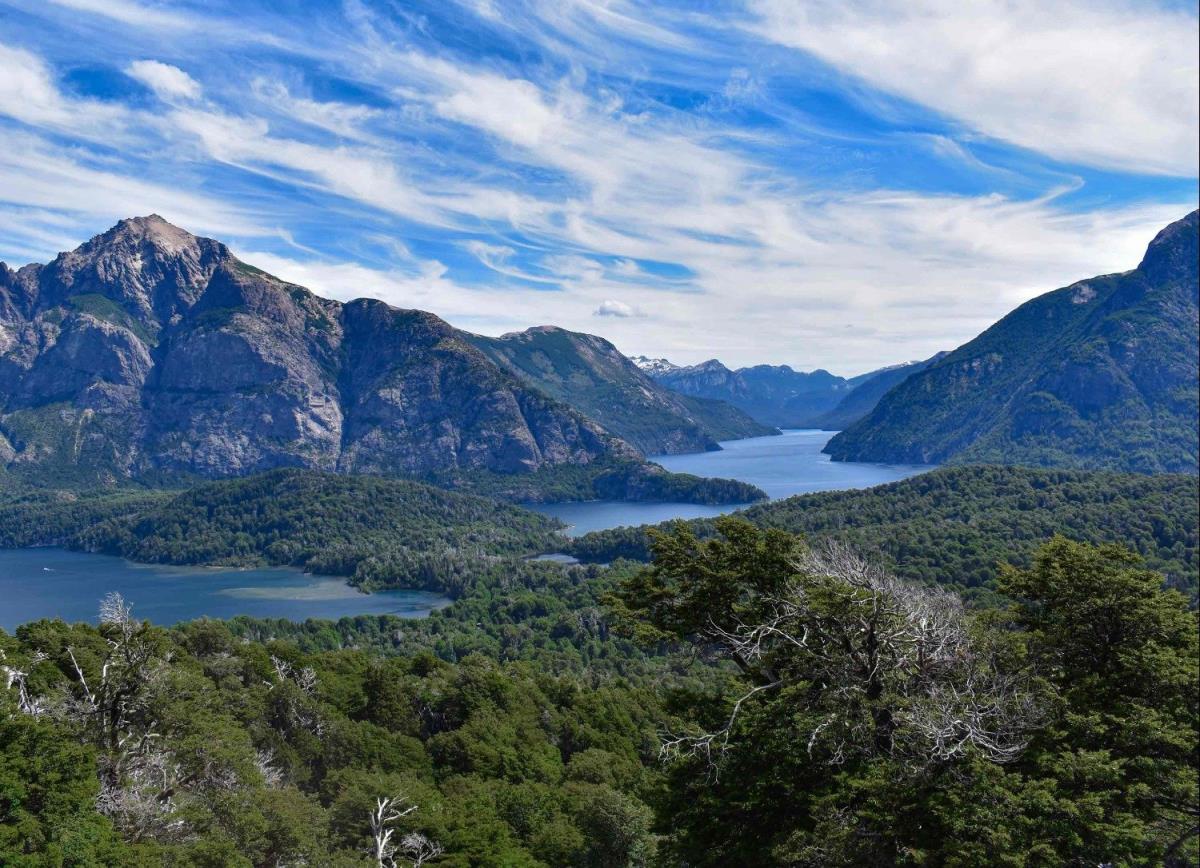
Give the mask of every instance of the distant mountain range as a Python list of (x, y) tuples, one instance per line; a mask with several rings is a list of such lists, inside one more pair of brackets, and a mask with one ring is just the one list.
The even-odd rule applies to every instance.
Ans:
[(461, 332), (429, 312), (396, 309), (376, 300), (331, 301), (240, 261), (220, 242), (191, 235), (156, 216), (130, 219), (46, 265), (0, 266), (0, 470), (112, 480), (239, 476), (282, 466), (424, 478), (489, 492), (537, 499), (541, 490), (571, 495), (745, 501), (762, 493), (698, 488), (695, 478), (671, 477), (642, 455), (717, 449), (717, 441), (773, 433), (778, 426), (843, 429), (826, 448), (835, 460), (937, 463), (990, 462), (1196, 473), (1198, 447), (1197, 212), (1160, 232), (1137, 270), (1083, 281), (1026, 303), (973, 341), (950, 353), (849, 378), (768, 364), (732, 370), (716, 360), (682, 367), (661, 358), (624, 357), (605, 339), (546, 326), (493, 338)]
[(1200, 212), (1193, 212), (1159, 232), (1136, 270), (1084, 280), (1027, 302), (973, 340), (912, 375), (888, 392), (870, 413), (833, 438), (825, 450), (836, 460), (902, 462), (984, 462), (1116, 469), (1143, 472), (1197, 472), (1200, 376), (1198, 324), (1198, 241)]
[(635, 356), (630, 359), (650, 377), (668, 388), (685, 396), (725, 402), (743, 411), (761, 424), (782, 428), (821, 428), (837, 430), (865, 415), (888, 389), (929, 362), (912, 362), (892, 366), (850, 378), (839, 377), (821, 369), (811, 372), (799, 372), (786, 365), (763, 365), (731, 369), (715, 359), (689, 366), (676, 365), (664, 358)]
[(495, 338), (473, 336), (472, 343), (503, 367), (528, 384), (571, 406), (647, 454), (682, 453), (718, 449), (717, 441), (778, 433), (774, 428), (759, 423), (727, 403), (681, 395), (659, 384), (605, 339), (552, 326), (541, 326)]
[[(450, 477), (463, 472), (542, 475), (558, 467), (634, 468), (607, 479), (637, 478), (639, 487), (661, 470), (646, 464), (635, 446), (568, 402), (586, 366), (555, 354), (556, 370), (539, 372), (537, 346), (549, 346), (557, 337), (489, 341), (455, 329), (434, 315), (366, 299), (339, 304), (239, 261), (221, 242), (194, 236), (154, 215), (128, 220), (46, 265), (32, 264), (15, 271), (0, 262), (0, 468), (103, 479), (236, 476), (287, 465), (343, 472)], [(708, 448), (715, 438), (762, 430), (736, 411), (676, 400), (665, 390), (643, 383), (631, 364), (613, 395), (644, 387), (644, 425), (634, 433), (628, 417), (608, 420), (654, 449)], [(564, 344), (591, 362), (604, 361), (605, 342), (572, 335)], [(580, 403), (593, 411), (602, 404), (597, 385)]]
[(913, 374), (919, 372), (947, 354), (942, 352), (926, 360), (904, 363), (881, 369), (855, 379), (858, 383), (833, 409), (816, 420), (816, 426), (823, 429), (840, 431), (867, 415), (885, 394)]

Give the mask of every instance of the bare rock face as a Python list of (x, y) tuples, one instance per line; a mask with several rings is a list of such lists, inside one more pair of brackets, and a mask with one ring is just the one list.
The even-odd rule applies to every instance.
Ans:
[(83, 469), (114, 477), (180, 473), (214, 477), (245, 474), (280, 466), (302, 466), (350, 472), (420, 473), (476, 469), (518, 474), (560, 464), (585, 464), (603, 458), (636, 458), (633, 448), (566, 406), (525, 385), (473, 346), (466, 336), (433, 315), (364, 300), (341, 305), (239, 262), (222, 243), (191, 235), (154, 215), (128, 220), (48, 264), (13, 270), (0, 262), (0, 465), (33, 464), (61, 470)]

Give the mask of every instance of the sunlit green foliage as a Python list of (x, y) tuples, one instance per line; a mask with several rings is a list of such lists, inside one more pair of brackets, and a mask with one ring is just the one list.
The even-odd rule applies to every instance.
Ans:
[[(757, 526), (777, 528), (812, 538), (832, 536), (874, 556), (906, 578), (969, 589), (988, 585), (996, 579), (1000, 562), (1028, 565), (1036, 548), (1056, 534), (1089, 543), (1115, 542), (1135, 549), (1152, 568), (1166, 574), (1170, 584), (1194, 596), (1200, 571), (1200, 502), (1195, 478), (1182, 475), (1140, 475), (1100, 472), (973, 466), (946, 468), (873, 489), (809, 494), (757, 506), (740, 513)], [(620, 557), (648, 560), (649, 550), (644, 527), (598, 531), (573, 540), (568, 550), (583, 560), (604, 562)], [(688, 522), (698, 535), (709, 536), (715, 531), (711, 518)]]

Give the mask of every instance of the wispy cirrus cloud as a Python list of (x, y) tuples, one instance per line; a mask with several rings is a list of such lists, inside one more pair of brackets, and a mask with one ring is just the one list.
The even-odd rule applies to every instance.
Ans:
[(1192, 177), (1200, 144), (1200, 66), (1197, 59), (1198, 28), (1195, 9), (1105, 0), (992, 0), (962, 4), (947, 0), (918, 0), (901, 4), (870, 0), (864, 2), (752, 0), (758, 18), (751, 27), (765, 38), (802, 50), (871, 85), (941, 111), (983, 133), (1063, 160), (1108, 168)]
[[(0, 47), (0, 146), (0, 212), (28, 216), (0, 236), (0, 254), (52, 253), (65, 237), (80, 240), (119, 217), (156, 210), (187, 227), (233, 241), (249, 261), (336, 298), (370, 294), (407, 307), (425, 307), (477, 332), (500, 332), (543, 322), (602, 332), (625, 350), (691, 362), (717, 354), (730, 363), (779, 362), (851, 372), (934, 352), (965, 340), (1025, 298), (1083, 276), (1132, 266), (1156, 228), (1195, 205), (1195, 160), (1182, 157), (1190, 122), (1185, 90), (1161, 90), (1154, 105), (1133, 105), (1169, 77), (1149, 59), (1143, 73), (1121, 67), (1099, 76), (1117, 108), (1103, 140), (1087, 144), (1086, 130), (1104, 126), (1089, 85), (1070, 80), (1070, 64), (1116, 48), (1133, 56), (1164, 36), (1167, 18), (1195, 28), (1195, 18), (1148, 4), (1129, 14), (1104, 7), (1053, 20), (1014, 4), (981, 7), (980, 18), (1011, 50), (971, 36), (958, 48), (963, 19), (956, 9), (920, 3), (901, 14), (864, 3), (808, 6), (800, 24), (791, 5), (689, 5), (545, 0), (407, 4), (402, 10), (357, 4), (293, 6), (152, 6), (162, 17), (135, 21), (137, 7), (98, 9), (88, 0), (68, 0), (122, 39), (71, 40), (72, 22), (52, 7), (27, 7)], [(1063, 41), (1062, 58), (1014, 64), (1053, 40)], [(962, 70), (962, 98), (946, 85), (954, 66)], [(1034, 72), (1052, 94), (1039, 101)], [(801, 32), (807, 27), (825, 35), (820, 45)]]

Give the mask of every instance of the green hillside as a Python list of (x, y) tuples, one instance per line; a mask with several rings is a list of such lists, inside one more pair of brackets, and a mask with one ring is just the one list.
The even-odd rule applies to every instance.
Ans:
[(458, 594), (465, 584), (487, 574), (496, 561), (543, 551), (557, 544), (559, 523), (540, 514), (480, 497), (445, 491), (410, 481), (285, 469), (245, 478), (207, 483), (182, 493), (122, 494), (102, 497), (66, 498), (55, 492), (0, 499), (0, 543), (7, 547), (53, 544), (117, 555), (146, 563), (252, 565), (290, 565), (318, 573), (351, 577), (361, 587), (418, 587)]
[[(1200, 509), (1195, 479), (1185, 475), (1142, 475), (994, 466), (965, 466), (942, 469), (872, 489), (809, 494), (751, 507), (740, 514), (758, 526), (777, 528), (811, 537), (830, 536), (843, 540), (866, 553), (876, 553), (905, 578), (968, 588), (984, 586), (996, 577), (1000, 561), (1026, 562), (1037, 546), (1057, 533), (1088, 543), (1119, 542), (1136, 550), (1149, 566), (1164, 573), (1172, 585), (1195, 592), (1200, 562), (1197, 531)], [(571, 542), (570, 551), (582, 560), (604, 562), (620, 557), (648, 558), (646, 527), (594, 531)], [(704, 536), (713, 533), (713, 520), (700, 519), (688, 523)]]
[(1199, 414), (1197, 404), (1200, 375), (1198, 320), (1197, 236), (1200, 212), (1194, 212), (1163, 230), (1152, 242), (1141, 265), (1133, 271), (1090, 279), (1036, 298), (1013, 312), (976, 338), (890, 391), (868, 415), (833, 438), (825, 449), (835, 460), (929, 463), (964, 462), (1099, 468), (1145, 472), (1197, 472)]
[(778, 433), (773, 428), (760, 424), (730, 404), (681, 395), (655, 382), (605, 339), (546, 325), (496, 338), (472, 336), (472, 343), (527, 384), (572, 407), (647, 454), (685, 453), (716, 449), (717, 441)]

